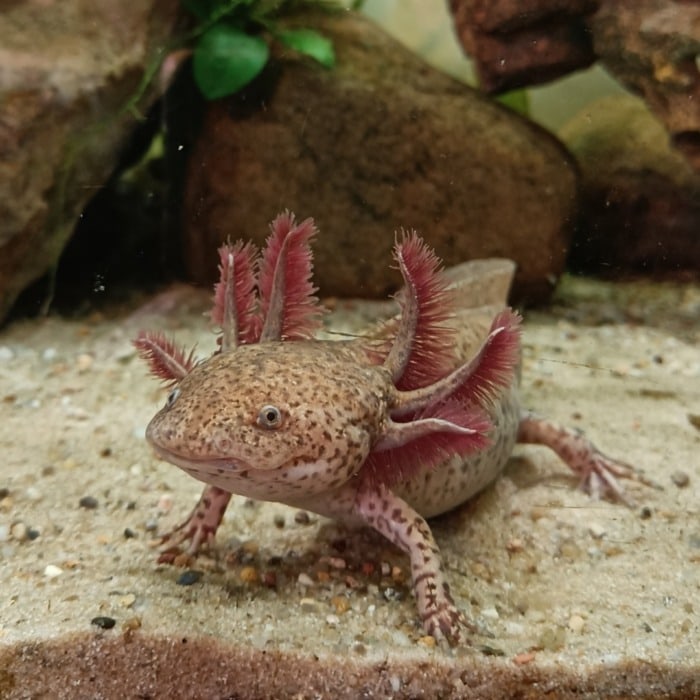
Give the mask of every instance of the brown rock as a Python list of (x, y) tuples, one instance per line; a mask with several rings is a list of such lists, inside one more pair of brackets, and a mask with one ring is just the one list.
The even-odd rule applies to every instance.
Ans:
[(366, 20), (352, 15), (323, 19), (322, 30), (334, 39), (338, 66), (331, 72), (291, 55), (277, 57), (267, 74), (242, 95), (210, 105), (202, 134), (192, 154), (185, 203), (185, 255), (190, 276), (204, 284), (215, 278), (216, 248), (225, 238), (251, 237), (260, 244), (267, 234), (267, 224), (280, 209), (289, 208), (300, 217), (313, 216), (323, 233), (315, 244), (316, 278), (324, 295), (384, 296), (398, 285), (399, 276), (388, 270), (395, 231), (401, 227), (418, 229), (449, 265), (465, 259), (492, 256), (508, 256), (519, 262), (518, 290), (532, 299), (541, 299), (549, 293), (553, 278), (562, 270), (575, 200), (575, 173), (567, 152), (547, 133), (427, 65)]
[(595, 272), (639, 272), (665, 274), (687, 271), (697, 275), (700, 268), (700, 177), (670, 144), (663, 126), (639, 99), (629, 96), (617, 96), (603, 99), (589, 106), (561, 130), (560, 135), (578, 159), (582, 173), (582, 199), (580, 228), (572, 245), (571, 263), (576, 269)]
[(696, 57), (700, 54), (700, 4), (695, 0), (603, 0), (597, 13), (589, 19), (595, 51), (609, 72), (636, 93), (641, 94), (651, 109), (665, 125), (676, 145), (680, 149), (696, 171), (700, 173), (700, 72)]
[(451, 0), (450, 5), (457, 34), (465, 50), (475, 61), (481, 87), (488, 92), (493, 93), (549, 81), (575, 70), (591, 65), (595, 60), (590, 34), (586, 30), (585, 17), (596, 9), (599, 0)]
[(178, 14), (177, 5), (161, 0), (123, 5), (110, 0), (49, 2), (15, 2), (0, 14), (0, 210), (0, 322), (22, 289), (55, 264), (85, 203), (103, 183), (115, 166), (115, 155), (136, 122), (132, 114), (118, 112), (135, 92), (145, 68), (172, 28)]
[(700, 171), (700, 74), (697, 57), (700, 53), (700, 3), (694, 0), (470, 0), (450, 0), (457, 33), (465, 50), (475, 61), (483, 89), (491, 93), (542, 83), (599, 60), (612, 75), (636, 93), (641, 94), (652, 110), (665, 125), (677, 147), (696, 171)]

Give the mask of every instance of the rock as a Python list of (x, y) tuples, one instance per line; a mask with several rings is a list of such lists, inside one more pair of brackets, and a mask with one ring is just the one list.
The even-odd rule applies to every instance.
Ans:
[(457, 34), (464, 48), (475, 60), (483, 89), (491, 93), (536, 84), (555, 78), (599, 60), (607, 71), (636, 94), (641, 94), (651, 109), (665, 125), (677, 147), (696, 171), (700, 173), (700, 73), (697, 57), (700, 53), (700, 4), (695, 0), (486, 0), (450, 0)]
[(597, 7), (597, 0), (449, 0), (456, 32), (465, 51), (474, 59), (482, 88), (488, 92), (498, 92), (549, 81), (575, 70), (590, 66), (595, 60), (590, 33), (586, 29), (585, 18)]
[(575, 212), (576, 173), (567, 151), (545, 131), (429, 66), (367, 20), (349, 13), (312, 22), (334, 40), (338, 64), (331, 72), (297, 56), (277, 54), (264, 74), (244, 93), (209, 105), (202, 132), (191, 156), (185, 196), (184, 233), (185, 263), (192, 278), (207, 285), (216, 277), (216, 247), (227, 238), (251, 237), (260, 245), (266, 236), (268, 222), (285, 207), (301, 218), (313, 215), (322, 232), (315, 244), (316, 280), (325, 295), (383, 297), (399, 285), (398, 273), (389, 270), (395, 231), (401, 227), (418, 229), (448, 266), (464, 259), (502, 255), (518, 261), (518, 294), (534, 301), (545, 299), (564, 263), (572, 217)]
[(651, 114), (642, 101), (631, 96), (615, 96), (596, 101), (561, 129), (560, 136), (578, 160), (582, 173), (582, 199), (580, 228), (573, 242), (570, 263), (577, 270), (591, 272), (639, 272), (665, 274), (686, 270), (696, 274), (700, 267), (700, 178), (677, 151), (671, 147), (663, 125)]
[[(161, 47), (179, 15), (177, 4), (157, 1), (122, 5), (111, 0), (48, 2), (13, 2), (0, 15), (0, 211), (0, 322), (23, 288), (49, 270), (56, 262), (84, 206), (115, 167), (120, 148), (137, 122), (133, 115), (119, 111), (135, 93), (146, 66), (155, 58), (154, 50)], [(138, 107), (147, 108), (147, 97)]]
[(595, 51), (607, 70), (635, 93), (641, 95), (654, 113), (665, 125), (677, 148), (681, 150), (696, 172), (700, 172), (700, 68), (697, 57), (700, 53), (700, 3), (694, 0), (603, 0), (598, 11), (590, 17), (589, 24), (593, 39)]

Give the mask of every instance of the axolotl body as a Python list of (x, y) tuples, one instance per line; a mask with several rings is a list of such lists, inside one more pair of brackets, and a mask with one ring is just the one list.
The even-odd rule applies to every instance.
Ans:
[(582, 485), (596, 496), (605, 491), (624, 499), (616, 477), (634, 478), (632, 467), (601, 454), (584, 436), (521, 411), (518, 399), (520, 318), (505, 305), (514, 265), (506, 260), (476, 261), (443, 272), (436, 257), (415, 233), (401, 233), (394, 253), (406, 285), (398, 297), (401, 313), (362, 337), (346, 341), (313, 340), (320, 312), (311, 281), (310, 240), (316, 232), (311, 219), (298, 224), (288, 212), (276, 219), (261, 259), (250, 245), (223, 246), (212, 317), (221, 329), (218, 351), (201, 363), (158, 334), (141, 334), (135, 343), (157, 376), (173, 383), (169, 398), (147, 427), (147, 438), (157, 454), (208, 485), (191, 517), (166, 539), (171, 544), (188, 543), (191, 554), (214, 537), (232, 493), (263, 500), (276, 501), (338, 519), (368, 524), (409, 554), (414, 593), (425, 632), (440, 640), (458, 643), (464, 627), (474, 629), (454, 603), (427, 518), (447, 511), (474, 496), (499, 475), (517, 441), (547, 444), (580, 476)]

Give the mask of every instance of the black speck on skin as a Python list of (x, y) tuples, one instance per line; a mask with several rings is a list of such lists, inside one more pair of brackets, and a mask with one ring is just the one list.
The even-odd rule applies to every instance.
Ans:
[(115, 625), (117, 621), (113, 618), (104, 616), (98, 616), (91, 619), (91, 624), (96, 626), (102, 629), (112, 629)]

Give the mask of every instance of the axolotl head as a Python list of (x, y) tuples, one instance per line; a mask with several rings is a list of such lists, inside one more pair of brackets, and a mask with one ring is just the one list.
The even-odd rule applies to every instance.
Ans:
[(238, 346), (235, 350), (215, 355), (194, 367), (171, 391), (165, 405), (150, 422), (145, 435), (160, 457), (182, 468), (196, 478), (237, 494), (268, 500), (284, 500), (303, 493), (305, 497), (327, 491), (343, 484), (359, 470), (382, 431), (393, 386), (389, 372), (381, 366), (357, 362), (357, 357), (345, 343), (312, 341), (270, 342)]

